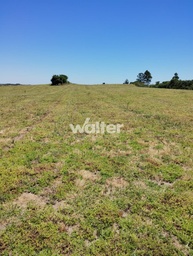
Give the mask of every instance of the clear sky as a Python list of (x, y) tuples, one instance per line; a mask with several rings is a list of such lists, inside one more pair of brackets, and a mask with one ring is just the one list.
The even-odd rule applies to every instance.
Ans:
[(49, 83), (53, 74), (66, 74), (71, 82), (83, 84), (112, 83), (123, 83), (125, 79), (135, 82), (138, 72), (144, 72), (147, 68), (151, 73), (153, 77), (152, 82), (170, 80), (176, 71), (182, 79), (193, 79), (193, 0), (0, 0), (0, 83), (28, 83), (32, 84)]

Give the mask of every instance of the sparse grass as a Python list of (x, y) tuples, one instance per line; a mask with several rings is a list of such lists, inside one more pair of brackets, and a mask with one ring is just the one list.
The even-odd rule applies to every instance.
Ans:
[[(129, 85), (114, 85), (84, 86), (72, 85), (52, 87), (45, 86), (34, 86), (0, 87), (0, 154), (1, 158), (0, 163), (0, 255), (40, 255), (44, 256), (59, 255), (172, 255), (193, 255), (193, 135), (193, 91), (139, 88)], [(98, 121), (115, 124), (120, 123), (124, 124), (120, 134), (73, 134), (69, 127), (69, 123), (82, 125), (88, 116), (93, 124)]]

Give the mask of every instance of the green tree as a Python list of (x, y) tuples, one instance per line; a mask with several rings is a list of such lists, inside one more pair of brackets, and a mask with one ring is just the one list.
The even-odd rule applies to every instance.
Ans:
[(139, 73), (137, 76), (137, 81), (141, 83), (144, 83), (145, 82), (144, 77), (144, 73)]
[(68, 82), (68, 77), (65, 75), (60, 75), (60, 80), (62, 84), (64, 84)]
[(68, 77), (66, 75), (60, 74), (62, 75), (53, 75), (51, 79), (52, 85), (55, 85), (64, 84), (68, 82)]
[(60, 82), (59, 76), (57, 75), (53, 75), (51, 79), (52, 85), (58, 85)]
[(144, 78), (145, 84), (149, 85), (151, 83), (152, 77), (151, 73), (147, 70), (144, 72)]
[(179, 78), (178, 73), (174, 73), (174, 77), (173, 75), (172, 80), (179, 80)]
[(129, 80), (127, 79), (126, 79), (123, 84), (129, 84)]
[(151, 82), (152, 77), (151, 73), (147, 70), (143, 73), (139, 73), (137, 77), (137, 81), (146, 85), (149, 85)]

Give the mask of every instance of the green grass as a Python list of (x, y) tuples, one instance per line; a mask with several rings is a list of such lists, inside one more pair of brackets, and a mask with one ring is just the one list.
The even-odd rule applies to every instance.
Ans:
[[(89, 86), (70, 85), (53, 87), (45, 85), (35, 86), (0, 87), (0, 203), (0, 256), (17, 255), (21, 256), (30, 255), (48, 256), (55, 255), (153, 255), (193, 255), (193, 163), (192, 159), (193, 145), (193, 91), (140, 88), (129, 85), (111, 85)], [(83, 124), (86, 118), (91, 118), (91, 123), (103, 121), (108, 124), (124, 124), (120, 134), (73, 134), (68, 124)]]

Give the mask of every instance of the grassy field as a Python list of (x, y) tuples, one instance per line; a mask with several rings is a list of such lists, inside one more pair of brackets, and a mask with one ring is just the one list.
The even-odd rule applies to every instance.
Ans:
[[(30, 86), (0, 87), (0, 208), (0, 255), (7, 256), (26, 256), (37, 255), (42, 256), (77, 255), (153, 255), (193, 255), (193, 91), (140, 88), (129, 85), (114, 85), (84, 86), (72, 85), (51, 87), (46, 85)], [(82, 125), (86, 118), (90, 118), (90, 123), (101, 122), (108, 124), (125, 124), (120, 133), (110, 134), (100, 134), (72, 133), (69, 124)]]

